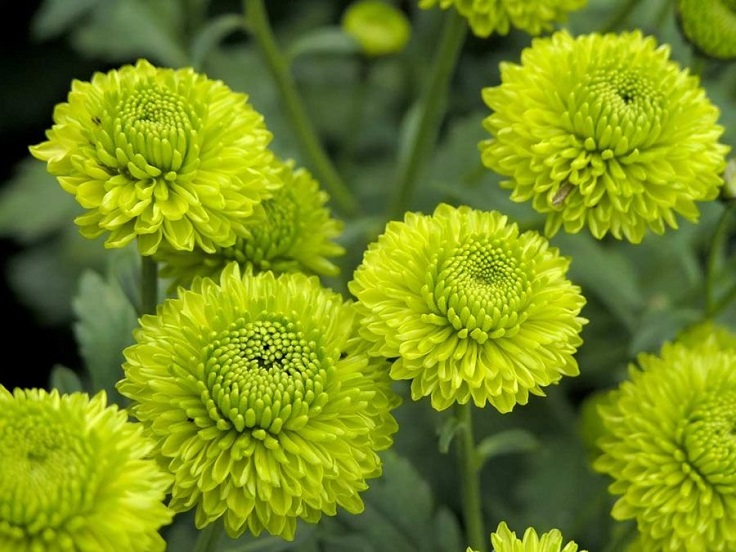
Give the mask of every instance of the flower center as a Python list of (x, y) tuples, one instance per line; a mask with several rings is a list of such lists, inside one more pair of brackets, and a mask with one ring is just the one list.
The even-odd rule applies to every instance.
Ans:
[[(265, 432), (278, 433), (284, 425), (304, 424), (310, 412), (319, 411), (327, 398), (322, 388), (330, 364), (317, 343), (306, 338), (295, 323), (280, 315), (272, 315), (256, 321), (237, 320), (226, 330), (214, 336), (206, 348), (204, 372), (208, 412), (220, 427), (225, 418), (241, 432), (246, 428), (263, 430), (253, 435), (265, 437)], [(224, 423), (223, 430), (230, 424)]]
[(683, 432), (683, 442), (687, 460), (703, 477), (713, 484), (734, 482), (736, 470), (736, 389), (709, 393), (695, 408), (689, 418)]
[(60, 417), (57, 411), (49, 412), (36, 405), (27, 403), (24, 407), (11, 415), (0, 426), (0, 535), (7, 530), (6, 523), (13, 527), (19, 528), (29, 535), (36, 535), (44, 531), (60, 528), (70, 517), (90, 510), (94, 503), (96, 484), (95, 468), (96, 462), (89, 441), (75, 429), (81, 422)]
[(439, 310), (463, 337), (469, 335), (481, 343), (490, 337), (505, 335), (517, 327), (523, 318), (523, 311), (528, 301), (529, 283), (523, 264), (505, 243), (481, 237), (472, 237), (443, 260), (438, 267), (435, 285), (431, 291), (425, 287), (425, 293), (429, 293), (431, 297), (424, 296), (429, 305), (436, 304)]

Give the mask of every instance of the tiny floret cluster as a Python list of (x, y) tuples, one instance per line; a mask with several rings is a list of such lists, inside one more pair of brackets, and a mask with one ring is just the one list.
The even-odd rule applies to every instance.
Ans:
[(188, 287), (196, 276), (218, 278), (222, 271), (230, 262), (235, 261), (243, 268), (258, 272), (269, 270), (276, 273), (297, 272), (329, 276), (336, 276), (340, 270), (330, 259), (343, 255), (346, 250), (334, 240), (342, 233), (343, 223), (339, 219), (333, 218), (327, 205), (328, 197), (308, 171), (302, 168), (295, 168), (293, 162), (275, 160), (273, 168), (283, 185), (273, 196), (257, 205), (241, 236), (230, 247), (215, 247), (214, 251), (208, 252), (196, 247), (193, 251), (178, 251), (170, 247), (161, 247), (155, 257), (161, 264), (160, 276), (170, 280), (172, 288), (180, 286)]
[(321, 287), (318, 277), (301, 274), (243, 273), (234, 261), (223, 270), (219, 281), (197, 277), (188, 291), (181, 287), (179, 297), (166, 300), (155, 315), (144, 316), (135, 334), (135, 343), (125, 350), (124, 379), (117, 385), (120, 392), (132, 400), (131, 410), (156, 442), (157, 459), (175, 475), (170, 507), (177, 512), (196, 508), (195, 523), (200, 528), (222, 518), (226, 532), (234, 538), (249, 530), (254, 536), (264, 532), (293, 540), (298, 518), (315, 524), (323, 514), (335, 516), (338, 506), (353, 514), (364, 510), (360, 493), (368, 487), (367, 480), (381, 475), (382, 465), (377, 453), (389, 447), (398, 425), (390, 412), (399, 404), (383, 361), (368, 356), (365, 343), (356, 334), (355, 313), (339, 294)]
[[(563, 537), (561, 533), (558, 529), (553, 529), (548, 532), (538, 535), (534, 528), (527, 528), (520, 540), (516, 535), (516, 533), (510, 530), (506, 522), (501, 522), (498, 526), (495, 532), (491, 534), (491, 542), (494, 552), (587, 552), (583, 550), (578, 551), (578, 545), (573, 541), (563, 544)], [(465, 552), (475, 552), (469, 546)]]
[(569, 13), (585, 6), (588, 0), (488, 0), (484, 1), (472, 0), (419, 0), (420, 8), (428, 9), (439, 5), (442, 9), (455, 8), (459, 14), (467, 19), (473, 33), (477, 36), (486, 38), (493, 33), (501, 35), (507, 35), (512, 27), (534, 35), (538, 35), (545, 31), (551, 31), (555, 24), (565, 21)]
[(581, 331), (586, 320), (579, 315), (585, 301), (579, 288), (565, 277), (570, 262), (542, 236), (532, 231), (523, 233), (502, 214), (440, 204), (431, 215), (407, 213), (403, 221), (390, 221), (382, 235), (369, 246), (348, 288), (357, 299), (361, 335), (372, 343), (371, 354), (393, 360), (390, 375), (396, 380), (411, 380), (412, 399), (430, 396), (433, 407), (441, 411), (456, 403), (464, 404), (471, 400), (480, 408), (489, 402), (501, 412), (510, 412), (516, 404), (527, 404), (530, 394), (544, 395), (542, 388), (579, 373), (574, 354), (582, 342)]
[(130, 422), (125, 412), (107, 403), (106, 393), (101, 392), (91, 398), (83, 393), (62, 394), (41, 389), (15, 389), (12, 393), (0, 385), (0, 550), (11, 552), (117, 552), (121, 550), (133, 552), (163, 552), (166, 545), (158, 530), (171, 522), (174, 513), (163, 504), (172, 479), (150, 456), (154, 444), (142, 435), (142, 426)]
[(272, 135), (267, 129), (262, 116), (253, 109), (246, 95), (234, 92), (220, 81), (212, 80), (188, 68), (176, 70), (156, 67), (144, 59), (105, 74), (97, 72), (89, 82), (74, 81), (67, 102), (58, 104), (54, 111), (54, 125), (46, 132), (47, 140), (30, 148), (34, 157), (47, 162), (47, 169), (86, 211), (75, 220), (82, 234), (89, 239), (107, 235), (105, 245), (112, 248), (122, 247), (136, 239), (141, 255), (154, 254), (163, 241), (176, 250), (192, 250), (195, 246), (211, 252), (217, 246), (232, 245), (255, 206), (279, 187), (280, 183), (270, 168), (273, 155), (268, 148)]
[(736, 350), (722, 347), (715, 338), (707, 338), (695, 346), (681, 342), (666, 343), (658, 354), (642, 354), (629, 370), (629, 379), (621, 384), (599, 408), (605, 431), (598, 443), (602, 453), (594, 462), (594, 469), (611, 477), (610, 492), (618, 497), (611, 514), (616, 520), (635, 520), (638, 528), (637, 546), (640, 550), (663, 552), (694, 551), (724, 552), (736, 549), (736, 437), (733, 430), (736, 424)]
[(724, 129), (718, 122), (720, 111), (708, 98), (698, 79), (670, 59), (670, 49), (638, 31), (616, 34), (592, 34), (575, 37), (561, 30), (550, 37), (536, 39), (522, 52), (521, 63), (501, 63), (501, 84), (483, 89), (482, 98), (492, 112), (484, 121), (484, 127), (493, 137), (480, 143), (481, 157), (485, 166), (508, 178), (501, 186), (512, 190), (511, 199), (518, 202), (530, 201), (535, 210), (546, 215), (545, 233), (551, 237), (561, 228), (573, 234), (587, 227), (597, 239), (609, 234), (638, 244), (648, 229), (660, 235), (667, 227), (676, 228), (678, 215), (695, 222), (699, 217), (698, 202), (716, 199), (722, 186), (728, 147), (720, 142)]

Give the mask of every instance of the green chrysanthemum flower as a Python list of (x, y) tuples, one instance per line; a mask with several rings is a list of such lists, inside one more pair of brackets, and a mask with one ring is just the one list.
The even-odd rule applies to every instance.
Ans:
[(547, 215), (545, 231), (549, 237), (562, 228), (574, 234), (587, 225), (594, 236), (600, 239), (608, 233), (638, 244), (648, 228), (661, 235), (667, 226), (677, 228), (676, 214), (695, 222), (700, 215), (695, 202), (715, 199), (723, 182), (721, 175), (726, 165), (727, 146), (718, 142), (724, 130), (717, 122), (720, 111), (706, 96), (697, 79), (669, 59), (669, 46), (657, 46), (653, 37), (645, 37), (639, 32), (574, 37), (562, 30), (551, 37), (537, 39), (522, 53), (521, 64), (502, 63), (500, 85), (482, 90), (484, 102), (494, 111), (483, 123), (494, 138), (480, 142), (483, 164), (500, 174), (512, 178), (501, 185), (513, 191), (510, 199), (518, 202), (531, 201), (534, 209)]
[(209, 277), (217, 279), (226, 265), (235, 260), (243, 267), (258, 272), (269, 270), (277, 273), (292, 272), (303, 272), (311, 274), (333, 276), (339, 274), (339, 268), (329, 259), (344, 254), (344, 248), (333, 241), (342, 232), (343, 222), (332, 217), (327, 206), (328, 196), (305, 169), (295, 169), (292, 161), (283, 162), (275, 161), (275, 171), (284, 185), (274, 195), (257, 206), (254, 215), (247, 224), (244, 237), (238, 237), (234, 245), (227, 247), (218, 247), (209, 253), (197, 248), (190, 252), (175, 251), (167, 247), (161, 247), (155, 257), (162, 263), (161, 276), (172, 280), (172, 288), (181, 285), (188, 287), (196, 276)]
[(232, 245), (257, 204), (281, 185), (270, 169), (273, 155), (268, 148), (271, 138), (261, 115), (254, 110), (244, 94), (235, 93), (220, 81), (211, 80), (189, 68), (177, 70), (156, 67), (141, 59), (136, 65), (94, 75), (90, 82), (74, 81), (67, 102), (55, 106), (53, 127), (46, 133), (48, 140), (30, 148), (34, 157), (47, 162), (47, 169), (87, 212), (75, 220), (85, 238), (94, 238), (109, 233), (104, 245), (111, 248), (122, 247), (137, 238), (140, 253), (152, 255), (163, 241), (176, 250), (192, 250), (195, 246), (211, 252), (215, 247)]
[(612, 516), (617, 520), (635, 519), (639, 530), (639, 549), (651, 552), (671, 552), (694, 551), (723, 552), (736, 550), (736, 437), (733, 430), (736, 424), (736, 350), (722, 350), (714, 338), (695, 347), (675, 342), (665, 344), (659, 355), (643, 354), (638, 357), (638, 366), (630, 365), (630, 379), (611, 392), (613, 397), (599, 408), (607, 433), (598, 441), (603, 453), (593, 464), (595, 470), (613, 477), (609, 489), (612, 494), (621, 495), (613, 507)]
[(12, 394), (0, 385), (0, 546), (0, 550), (11, 552), (117, 552), (121, 550), (136, 552), (164, 551), (165, 543), (158, 530), (172, 521), (173, 513), (163, 503), (172, 478), (149, 457), (154, 443), (143, 437), (141, 425), (129, 422), (126, 413), (113, 405), (107, 406), (105, 393), (101, 392), (91, 398), (84, 393), (61, 395), (55, 390), (50, 392), (40, 389), (15, 389)]
[(677, 341), (692, 348), (713, 341), (720, 349), (728, 351), (736, 352), (736, 334), (730, 328), (721, 325), (709, 320), (701, 322), (682, 331), (677, 337)]
[[(571, 541), (563, 546), (563, 538), (561, 532), (557, 529), (553, 529), (539, 536), (534, 528), (528, 528), (525, 532), (522, 539), (518, 539), (515, 532), (511, 531), (505, 522), (501, 522), (498, 527), (495, 533), (491, 533), (491, 542), (494, 552), (578, 552), (578, 545)], [(467, 548), (467, 552), (473, 552), (471, 548)], [(582, 550), (579, 552), (587, 552)]]
[(729, 60), (736, 58), (736, 0), (677, 0), (677, 20), (683, 35), (694, 48), (705, 55), (716, 59)]
[(507, 35), (511, 27), (519, 29), (531, 35), (538, 35), (545, 31), (550, 31), (556, 23), (563, 23), (570, 12), (586, 6), (587, 0), (419, 0), (419, 7), (425, 9), (433, 8), (439, 4), (440, 8), (445, 9), (453, 7), (467, 20), (473, 33), (477, 36), (486, 38), (495, 32), (500, 35)]
[(370, 57), (376, 57), (390, 55), (401, 51), (409, 41), (411, 30), (410, 22), (404, 13), (399, 9), (383, 0), (357, 0), (348, 7), (344, 13), (341, 24), (344, 31), (356, 40), (365, 54)]
[(390, 411), (398, 405), (399, 398), (392, 390), (386, 367), (368, 356), (365, 343), (357, 336), (354, 310), (336, 293), (321, 287), (317, 278), (298, 273), (276, 276), (270, 272), (242, 275), (236, 262), (224, 269), (219, 284), (209, 278), (195, 279), (192, 288), (160, 305), (156, 316), (144, 316), (135, 334), (136, 343), (125, 350), (125, 378), (117, 385), (121, 393), (133, 400), (132, 411), (156, 440), (159, 459), (175, 476), (170, 507), (178, 512), (196, 507), (195, 522), (200, 528), (222, 517), (227, 533), (234, 538), (247, 530), (256, 535), (264, 531), (293, 540), (298, 517), (314, 524), (323, 514), (335, 515), (337, 506), (356, 514), (364, 507), (359, 493), (367, 488), (366, 480), (381, 475), (382, 464), (376, 452), (390, 447), (397, 425)]
[(579, 288), (565, 277), (570, 262), (536, 232), (519, 233), (518, 226), (499, 213), (440, 204), (431, 216), (407, 212), (404, 221), (391, 221), (377, 241), (370, 244), (349, 285), (361, 317), (361, 334), (372, 343), (371, 354), (394, 360), (390, 374), (396, 380), (410, 380), (413, 400), (429, 395), (434, 409), (444, 410), (456, 402), (463, 404), (472, 399), (479, 408), (489, 402), (501, 412), (510, 412), (516, 404), (526, 404), (530, 394), (544, 395), (542, 387), (558, 382), (563, 375), (576, 376), (579, 368), (573, 356), (581, 342), (580, 332), (586, 320), (578, 316), (585, 302)]

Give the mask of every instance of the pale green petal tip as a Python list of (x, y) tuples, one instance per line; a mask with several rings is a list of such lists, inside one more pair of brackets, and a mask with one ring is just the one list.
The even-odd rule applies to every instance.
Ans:
[(494, 552), (586, 552), (588, 551), (578, 549), (578, 545), (572, 541), (564, 543), (563, 537), (561, 533), (558, 529), (553, 529), (540, 535), (534, 528), (530, 527), (525, 530), (522, 538), (518, 538), (515, 532), (510, 530), (506, 522), (501, 521), (499, 524), (496, 531), (491, 534), (491, 542)]
[(731, 60), (736, 59), (736, 3), (732, 0), (678, 0), (676, 13), (679, 27), (686, 40), (692, 45), (695, 50), (706, 56), (720, 60)]
[(587, 320), (579, 316), (585, 300), (579, 287), (571, 283), (566, 276), (569, 261), (536, 232), (522, 232), (502, 214), (440, 204), (431, 216), (408, 212), (403, 221), (390, 221), (382, 235), (369, 246), (348, 287), (355, 298), (362, 336), (372, 344), (370, 354), (392, 360), (390, 375), (395, 380), (411, 380), (412, 399), (430, 397), (433, 408), (441, 410), (471, 401), (479, 408), (489, 403), (502, 413), (527, 403), (531, 395), (544, 395), (543, 388), (579, 373), (574, 354), (582, 343), (581, 330)]
[(554, 29), (555, 24), (564, 23), (571, 12), (581, 9), (587, 4), (587, 0), (538, 0), (533, 2), (528, 0), (491, 0), (484, 2), (478, 2), (474, 0), (419, 0), (419, 8), (428, 9), (437, 6), (443, 9), (454, 8), (461, 15), (466, 18), (473, 34), (482, 38), (486, 38), (493, 34), (506, 35), (513, 27), (534, 36)]
[(341, 25), (344, 31), (356, 40), (364, 54), (369, 57), (377, 57), (395, 54), (404, 49), (410, 39), (411, 27), (408, 17), (399, 9), (385, 0), (358, 0), (346, 8), (342, 18)]
[(15, 389), (12, 394), (0, 385), (0, 448), (4, 453), (0, 465), (0, 550), (75, 550), (81, 552), (115, 552), (122, 549), (133, 552), (163, 551), (166, 545), (158, 530), (172, 521), (173, 513), (163, 504), (172, 479), (149, 455), (154, 444), (142, 436), (140, 425), (129, 422), (126, 413), (115, 406), (108, 406), (104, 391), (92, 397), (83, 393), (61, 394), (57, 390)]
[(515, 202), (530, 202), (535, 210), (547, 216), (545, 232), (550, 237), (560, 230), (575, 234), (587, 228), (596, 239), (609, 236), (639, 244), (647, 232), (662, 234), (666, 228), (677, 228), (679, 217), (695, 223), (699, 216), (697, 203), (716, 199), (722, 187), (728, 146), (720, 141), (725, 129), (719, 123), (720, 109), (708, 99), (698, 80), (670, 59), (669, 49), (639, 31), (603, 35), (595, 33), (573, 37), (565, 30), (534, 40), (521, 56), (521, 64), (505, 63), (501, 68), (501, 85), (485, 89), (481, 97), (492, 112), (482, 123), (492, 138), (479, 144), (483, 164), (508, 179), (502, 183)]
[(608, 400), (598, 408), (605, 430), (598, 442), (602, 453), (593, 463), (595, 470), (611, 477), (610, 491), (619, 497), (610, 514), (617, 520), (635, 520), (638, 528), (637, 550), (730, 550), (736, 548), (736, 499), (732, 491), (736, 483), (736, 441), (731, 430), (736, 422), (736, 352), (731, 335), (725, 345), (717, 334), (703, 335), (696, 344), (689, 340), (702, 332), (700, 328), (684, 336), (683, 340), (664, 344), (658, 354), (642, 354), (630, 368), (629, 378), (612, 391)]
[(298, 519), (315, 524), (322, 515), (335, 515), (339, 507), (354, 514), (364, 508), (360, 494), (381, 471), (380, 451), (390, 447), (398, 426), (391, 412), (401, 400), (393, 391), (385, 362), (368, 356), (364, 342), (356, 336), (355, 313), (339, 294), (321, 286), (318, 278), (300, 273), (277, 275), (271, 272), (255, 274), (232, 261), (218, 279), (195, 277), (190, 290), (181, 288), (179, 298), (164, 301), (156, 316), (145, 316), (135, 334), (135, 343), (125, 350), (124, 378), (118, 385), (119, 392), (132, 400), (131, 411), (156, 442), (156, 454), (175, 474), (170, 507), (178, 512), (195, 508), (195, 522), (200, 528), (221, 518), (230, 537), (265, 532), (292, 540)]
[(279, 188), (280, 183), (271, 170), (273, 155), (268, 148), (272, 137), (261, 115), (254, 110), (246, 95), (233, 91), (220, 81), (210, 79), (188, 68), (175, 70), (155, 67), (145, 59), (106, 73), (96, 73), (89, 82), (74, 81), (66, 102), (54, 109), (54, 126), (46, 132), (47, 140), (29, 149), (35, 157), (46, 162), (48, 171), (57, 177), (63, 189), (74, 196), (88, 214), (75, 220), (85, 238), (108, 234), (105, 246), (113, 248), (122, 247), (137, 239), (141, 254), (153, 255), (162, 243), (176, 250), (191, 250), (196, 246), (210, 251), (216, 246), (231, 246), (258, 204)]

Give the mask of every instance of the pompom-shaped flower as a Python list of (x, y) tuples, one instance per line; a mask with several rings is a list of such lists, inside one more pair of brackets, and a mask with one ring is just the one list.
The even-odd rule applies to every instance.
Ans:
[(429, 395), (434, 409), (443, 410), (455, 403), (465, 404), (471, 399), (480, 407), (489, 402), (501, 412), (510, 412), (516, 404), (527, 404), (530, 393), (543, 396), (542, 387), (558, 382), (563, 375), (572, 376), (579, 374), (574, 354), (582, 341), (580, 334), (586, 320), (578, 316), (585, 302), (579, 288), (565, 277), (570, 262), (536, 232), (519, 233), (518, 227), (498, 212), (484, 212), (465, 207), (456, 208), (441, 203), (431, 216), (408, 212), (403, 221), (391, 221), (377, 241), (370, 244), (349, 285), (361, 317), (361, 334), (372, 343), (371, 354), (393, 359), (390, 375), (396, 380), (410, 380), (413, 400)]
[(703, 344), (708, 344), (712, 342), (721, 349), (736, 352), (736, 335), (731, 328), (718, 324), (710, 320), (707, 320), (687, 328), (678, 334), (677, 341), (690, 347), (697, 347)]
[(342, 231), (343, 225), (342, 221), (332, 218), (327, 203), (328, 195), (304, 168), (295, 169), (292, 161), (275, 161), (275, 171), (283, 185), (274, 195), (257, 206), (254, 214), (247, 224), (244, 236), (238, 237), (234, 245), (227, 247), (217, 247), (210, 253), (197, 248), (190, 252), (175, 251), (168, 247), (161, 247), (155, 257), (163, 264), (160, 273), (162, 277), (171, 279), (173, 288), (181, 285), (188, 287), (196, 276), (217, 278), (228, 263), (236, 261), (244, 268), (249, 268), (256, 272), (270, 270), (278, 273), (299, 271), (313, 274), (335, 276), (340, 270), (329, 258), (345, 254), (344, 248), (333, 241)]
[(501, 185), (513, 191), (510, 199), (518, 202), (531, 201), (534, 209), (547, 215), (545, 231), (550, 237), (562, 227), (573, 234), (587, 226), (598, 239), (609, 234), (638, 244), (648, 228), (661, 235), (667, 225), (676, 229), (678, 214), (693, 222), (700, 216), (695, 202), (717, 198), (729, 148), (719, 142), (724, 129), (717, 122), (720, 111), (706, 96), (697, 79), (669, 59), (669, 47), (657, 45), (652, 37), (644, 37), (639, 31), (620, 34), (591, 34), (574, 38), (564, 30), (549, 37), (537, 39), (522, 53), (521, 64), (502, 63), (500, 85), (483, 89), (483, 100), (494, 112), (484, 120), (484, 126), (494, 137), (480, 142), (483, 164), (510, 179)]
[(236, 93), (220, 81), (211, 80), (189, 68), (177, 70), (155, 67), (144, 59), (136, 64), (94, 75), (90, 82), (74, 81), (66, 103), (58, 104), (54, 111), (54, 126), (46, 132), (47, 141), (32, 147), (31, 152), (36, 158), (46, 161), (48, 170), (87, 212), (75, 220), (85, 238), (95, 238), (108, 232), (106, 247), (122, 247), (136, 239), (141, 254), (154, 254), (162, 241), (179, 250), (191, 250), (196, 246), (211, 252), (217, 246), (232, 245), (253, 211), (254, 206), (281, 185), (269, 169), (273, 156), (267, 147), (272, 137), (261, 116), (254, 110), (244, 94)]
[[(518, 539), (515, 532), (511, 531), (505, 522), (501, 522), (498, 527), (495, 533), (491, 533), (491, 542), (494, 552), (578, 552), (578, 545), (574, 542), (569, 542), (563, 546), (563, 538), (561, 532), (557, 529), (553, 529), (539, 536), (534, 528), (528, 528), (525, 532), (522, 539)], [(473, 552), (469, 547), (466, 552)]]
[(613, 391), (611, 399), (599, 408), (607, 432), (598, 442), (603, 453), (593, 464), (596, 470), (612, 477), (610, 492), (620, 496), (613, 507), (612, 516), (617, 520), (635, 519), (639, 530), (639, 549), (654, 552), (698, 551), (723, 552), (736, 549), (736, 437), (733, 430), (736, 424), (736, 352), (721, 349), (714, 338), (694, 348), (677, 342), (664, 344), (659, 355), (642, 354), (630, 369), (630, 378)]
[(105, 393), (101, 392), (91, 398), (83, 393), (61, 394), (40, 389), (15, 389), (12, 394), (0, 385), (0, 546), (0, 550), (11, 552), (117, 552), (121, 550), (136, 552), (164, 551), (165, 543), (158, 530), (172, 521), (173, 513), (163, 504), (171, 479), (149, 456), (154, 444), (143, 436), (141, 425), (129, 422), (126, 413), (113, 405), (107, 406)]
[(364, 508), (359, 493), (367, 488), (366, 480), (381, 475), (382, 464), (376, 452), (390, 447), (397, 425), (390, 411), (399, 404), (384, 365), (367, 355), (365, 343), (355, 334), (355, 313), (339, 294), (321, 287), (317, 278), (298, 273), (276, 276), (270, 272), (241, 275), (238, 264), (232, 263), (222, 272), (220, 284), (209, 278), (195, 279), (191, 290), (181, 290), (179, 298), (166, 300), (155, 315), (144, 316), (135, 334), (136, 343), (125, 350), (125, 379), (118, 383), (119, 392), (133, 400), (132, 411), (156, 440), (158, 457), (175, 475), (170, 508), (180, 512), (196, 507), (195, 522), (200, 528), (222, 517), (227, 533), (233, 538), (248, 530), (257, 536), (263, 531), (293, 540), (297, 518), (316, 523), (322, 514), (335, 515), (337, 506), (356, 514)]
[(432, 8), (439, 4), (442, 9), (454, 7), (461, 15), (467, 19), (473, 33), (477, 36), (486, 38), (495, 32), (500, 35), (507, 35), (511, 27), (517, 28), (531, 35), (538, 35), (545, 31), (550, 31), (556, 23), (565, 21), (569, 12), (579, 9), (586, 5), (587, 0), (487, 0), (483, 1), (471, 0), (419, 0), (419, 7), (425, 9)]
[(409, 41), (411, 30), (410, 22), (406, 16), (401, 10), (384, 0), (357, 0), (348, 7), (344, 13), (341, 24), (344, 31), (358, 42), (364, 54), (370, 57), (386, 56), (401, 51)]
[(678, 0), (676, 13), (678, 23), (683, 35), (696, 50), (707, 56), (724, 60), (731, 60), (736, 58), (736, 0)]

